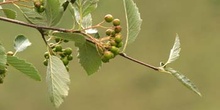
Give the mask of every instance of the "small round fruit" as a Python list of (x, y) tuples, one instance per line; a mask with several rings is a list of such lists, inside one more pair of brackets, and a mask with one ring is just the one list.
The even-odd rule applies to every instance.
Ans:
[(103, 63), (105, 63), (109, 62), (109, 59), (108, 59), (103, 56), (102, 55), (101, 59)]
[(69, 64), (69, 60), (66, 58), (62, 58), (64, 59), (61, 59), (63, 63), (65, 66)]
[(44, 65), (47, 66), (48, 66), (48, 60), (46, 58), (43, 62)]
[(114, 41), (116, 40), (111, 39), (110, 41), (110, 45), (113, 46), (119, 45)]
[(105, 21), (109, 23), (113, 21), (113, 16), (111, 14), (107, 14), (107, 16), (106, 14), (104, 18), (105, 20)]
[(120, 48), (121, 47), (123, 46), (123, 42), (119, 42), (121, 43), (118, 43), (116, 47)]
[(73, 56), (72, 55), (68, 55), (67, 58), (70, 62), (73, 58)]
[(47, 52), (44, 53), (44, 58), (47, 59), (49, 59), (49, 53)]
[(39, 1), (41, 0), (34, 0), (34, 5), (37, 9), (38, 8), (43, 4)]
[(55, 38), (55, 42), (57, 43), (61, 41), (61, 39), (59, 38)]
[(109, 36), (113, 33), (113, 30), (111, 29), (107, 29), (106, 31), (106, 35)]
[(120, 33), (122, 30), (121, 26), (115, 26), (114, 31), (115, 29), (115, 33)]
[(114, 57), (114, 54), (110, 51), (105, 51), (103, 55), (106, 59), (110, 59)]
[(15, 54), (11, 51), (8, 51), (7, 54), (9, 56), (13, 56)]
[(113, 22), (114, 27), (115, 26), (119, 26), (120, 24), (120, 20), (118, 19), (114, 19)]
[(120, 43), (122, 40), (122, 36), (119, 34), (118, 33), (115, 37), (115, 42)]
[(119, 48), (118, 48), (114, 46), (113, 45), (110, 49), (111, 52), (114, 53), (115, 56), (119, 54), (120, 51)]
[(62, 46), (60, 45), (56, 45), (55, 48), (55, 52), (62, 52)]
[(72, 53), (72, 48), (69, 47), (67, 48), (63, 51), (65, 55), (71, 55)]

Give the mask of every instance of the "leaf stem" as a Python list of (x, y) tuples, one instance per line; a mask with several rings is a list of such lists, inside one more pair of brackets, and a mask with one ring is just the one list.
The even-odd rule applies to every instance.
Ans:
[(138, 60), (126, 55), (125, 53), (120, 53), (119, 55), (131, 61), (135, 62), (139, 64), (150, 68), (154, 70), (158, 71), (161, 70), (157, 67), (151, 65)]

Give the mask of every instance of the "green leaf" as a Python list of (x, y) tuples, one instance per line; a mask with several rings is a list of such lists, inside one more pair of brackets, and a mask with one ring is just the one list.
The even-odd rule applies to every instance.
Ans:
[(56, 32), (52, 34), (54, 35), (52, 36), (55, 36), (59, 38), (64, 39), (71, 41), (73, 41), (79, 43), (85, 43), (86, 39), (85, 38), (82, 34), (78, 33), (68, 33)]
[(168, 60), (164, 65), (165, 66), (170, 63), (171, 63), (177, 59), (178, 59), (180, 55), (179, 54), (181, 49), (180, 46), (180, 42), (178, 34), (176, 36), (175, 42), (170, 52), (170, 54)]
[(6, 66), (7, 61), (7, 57), (5, 52), (5, 48), (0, 44), (0, 70), (4, 70)]
[(77, 7), (80, 13), (82, 13), (82, 17), (84, 17), (94, 11), (97, 7), (99, 0), (77, 0), (75, 3), (75, 4)]
[(198, 89), (194, 83), (189, 80), (191, 79), (189, 79), (185, 76), (179, 72), (171, 68), (164, 68), (165, 70), (166, 71), (172, 75), (176, 78), (184, 85), (188, 88), (193, 91), (200, 96), (202, 96)]
[(46, 0), (45, 12), (47, 20), (47, 26), (53, 26), (57, 25), (60, 21), (64, 13), (65, 9), (65, 7), (61, 6), (68, 0)]
[(24, 7), (20, 7), (16, 5), (14, 6), (18, 7), (18, 10), (19, 8), (26, 19), (29, 23), (38, 25), (42, 26), (46, 26), (47, 24), (47, 20), (45, 14), (45, 12), (41, 13), (41, 14), (37, 12), (33, 9), (28, 8)]
[(16, 17), (17, 16), (15, 11), (10, 9), (2, 9), (7, 18), (15, 19)]
[(46, 80), (48, 85), (49, 94), (51, 102), (55, 105), (54, 106), (58, 108), (64, 100), (64, 98), (68, 95), (70, 79), (69, 73), (67, 72), (66, 68), (63, 64), (63, 63), (58, 57), (54, 56), (50, 56), (48, 63), (47, 72)]
[(7, 59), (8, 64), (9, 64), (21, 72), (33, 79), (39, 81), (41, 81), (41, 78), (39, 73), (37, 69), (30, 63), (24, 60), (14, 56), (8, 56)]
[(86, 28), (92, 26), (92, 19), (91, 12), (95, 10), (97, 7), (98, 0), (77, 0), (72, 6), (71, 4), (70, 10), (73, 17), (73, 18), (77, 24), (78, 24), (80, 28), (83, 27), (81, 28)]
[(128, 44), (134, 42), (141, 29), (142, 20), (140, 16), (139, 10), (135, 3), (134, 4), (133, 0), (123, 0), (125, 12), (127, 25), (127, 37), (125, 43), (124, 50), (124, 52), (127, 45)]
[(85, 44), (79, 43), (74, 44), (76, 45), (77, 48), (78, 46), (78, 52), (79, 52), (78, 54), (79, 62), (84, 69), (87, 73), (89, 75), (93, 74), (94, 73), (99, 70), (100, 66), (102, 65), (101, 58), (95, 46), (93, 46), (95, 45), (88, 42), (83, 43)]
[(31, 45), (31, 42), (23, 35), (19, 35), (15, 38), (14, 43), (14, 47), (16, 51), (15, 53), (20, 52), (24, 50), (29, 46)]

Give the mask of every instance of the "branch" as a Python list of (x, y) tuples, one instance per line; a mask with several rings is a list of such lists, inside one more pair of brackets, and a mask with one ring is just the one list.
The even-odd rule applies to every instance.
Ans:
[(156, 71), (157, 71), (161, 70), (157, 67), (151, 65), (138, 60), (126, 55), (125, 53), (120, 53), (119, 55), (129, 60), (144, 66), (152, 69)]
[(24, 22), (16, 20), (3, 17), (0, 16), (0, 20), (3, 21), (4, 21), (16, 24), (24, 26), (33, 28), (38, 29), (50, 30), (64, 32), (71, 32), (80, 33), (80, 31), (76, 31), (67, 29), (60, 28), (56, 28), (44, 26), (40, 26), (32, 24), (31, 24)]
[[(28, 27), (34, 28), (38, 30), (50, 30), (63, 32), (72, 33), (78, 33), (82, 34), (86, 36), (88, 36), (87, 34), (82, 32), (83, 31), (68, 30), (70, 29), (56, 28), (43, 26), (39, 26), (37, 25), (31, 24), (24, 22), (16, 20), (3, 17), (0, 16), (0, 20), (3, 21), (4, 21), (20, 25)], [(143, 62), (138, 60), (126, 55), (125, 53), (120, 53), (119, 55), (129, 60), (144, 66), (152, 69), (156, 71), (157, 71), (161, 70), (159, 68)], [(86, 38), (87, 41), (92, 43), (94, 44), (97, 42), (95, 42), (90, 39)]]

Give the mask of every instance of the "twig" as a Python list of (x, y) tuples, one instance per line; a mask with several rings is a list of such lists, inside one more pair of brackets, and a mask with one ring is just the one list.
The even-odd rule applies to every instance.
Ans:
[(137, 63), (144, 66), (148, 67), (154, 70), (158, 71), (161, 70), (157, 67), (151, 65), (138, 60), (126, 55), (125, 53), (120, 53), (119, 55), (127, 59)]
[[(87, 36), (89, 35), (81, 31), (69, 30), (70, 29), (56, 28), (43, 26), (33, 25), (35, 24), (30, 24), (20, 21), (16, 20), (3, 17), (0, 16), (0, 20), (3, 21), (4, 21), (16, 24), (25, 26), (37, 29), (38, 30), (50, 30), (64, 32), (75, 33), (79, 33), (85, 36)], [(137, 63), (141, 65), (145, 66), (154, 70), (158, 71), (160, 70), (159, 68), (143, 62), (133, 58), (129, 56), (124, 53), (120, 53), (119, 55), (129, 60)], [(96, 44), (96, 42), (91, 39), (86, 38), (86, 42), (87, 41), (91, 43)]]

